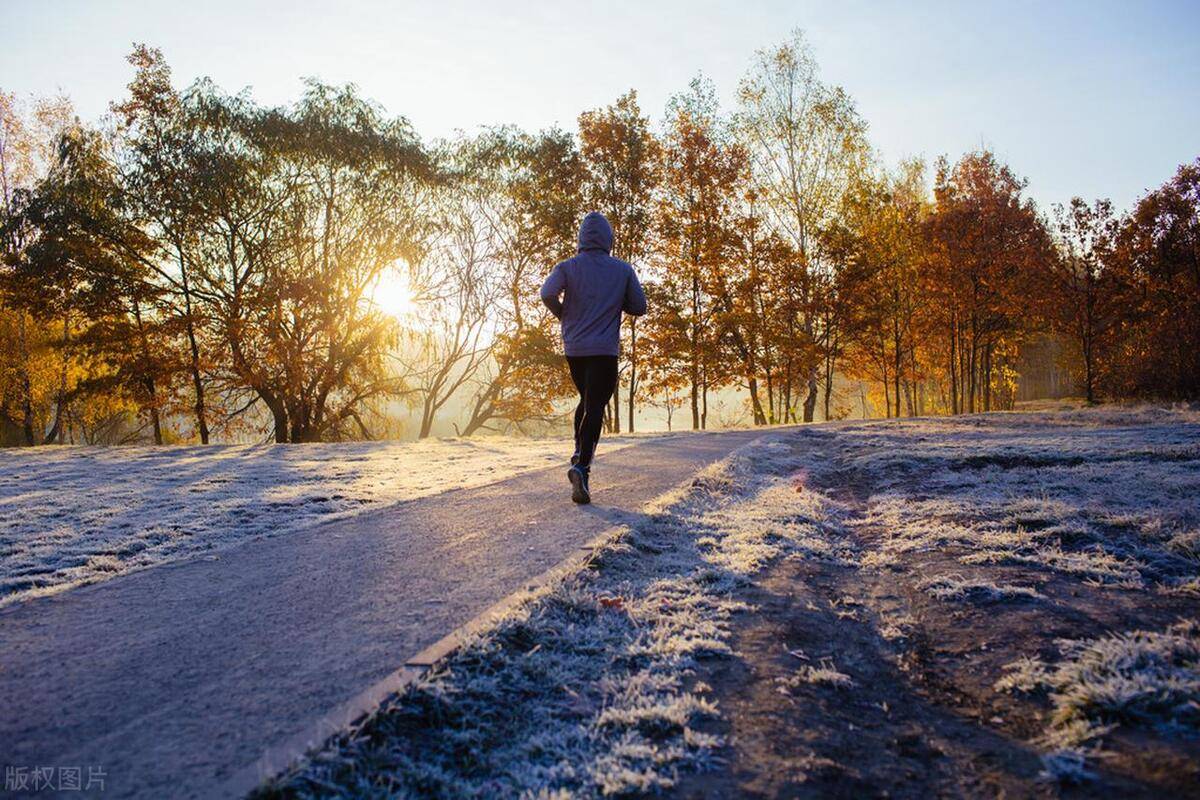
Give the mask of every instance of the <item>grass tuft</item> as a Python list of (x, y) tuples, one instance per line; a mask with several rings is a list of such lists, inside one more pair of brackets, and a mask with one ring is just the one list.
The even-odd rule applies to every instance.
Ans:
[(1046, 753), (1041, 757), (1042, 770), (1038, 777), (1043, 781), (1069, 785), (1076, 785), (1084, 783), (1095, 778), (1095, 774), (1086, 768), (1087, 760), (1087, 752), (1079, 748), (1065, 747)]
[(994, 603), (1009, 600), (1036, 600), (1045, 599), (1043, 595), (1032, 588), (1006, 584), (997, 584), (993, 582), (979, 579), (966, 579), (959, 575), (951, 575), (928, 580), (921, 584), (921, 588), (935, 598), (946, 600), (959, 600)]
[(831, 661), (825, 659), (819, 666), (802, 665), (791, 675), (777, 679), (779, 690), (782, 694), (789, 695), (798, 689), (806, 685), (824, 686), (836, 689), (851, 689), (856, 685), (851, 677), (837, 669)]
[[(1161, 632), (1138, 630), (1091, 639), (1060, 641), (1063, 657), (1054, 665), (1035, 658), (1024, 658), (1006, 666), (1007, 674), (995, 683), (997, 691), (1034, 693), (1045, 692), (1053, 710), (1040, 742), (1049, 748), (1055, 769), (1046, 768), (1057, 779), (1069, 778), (1083, 769), (1081, 746), (1099, 741), (1120, 724), (1155, 728), (1161, 733), (1200, 733), (1200, 625), (1195, 621), (1182, 621)], [(1078, 771), (1070, 765), (1078, 761)]]

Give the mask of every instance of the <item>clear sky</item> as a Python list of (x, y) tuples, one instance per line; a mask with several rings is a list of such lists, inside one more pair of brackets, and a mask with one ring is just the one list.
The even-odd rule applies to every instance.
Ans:
[(579, 111), (606, 104), (631, 87), (638, 89), (644, 108), (657, 119), (667, 99), (702, 69), (728, 100), (756, 49), (780, 41), (793, 26), (805, 29), (827, 80), (847, 88), (870, 126), (871, 140), (890, 161), (909, 155), (952, 155), (987, 144), (1030, 182), (1030, 191), (1042, 206), (1073, 196), (1109, 196), (1122, 208), (1172, 175), (1177, 165), (1200, 156), (1200, 4), (1197, 0), (1114, 2), (807, 2), (610, 0), (604, 3), (432, 0), (381, 2), (210, 0), (199, 2), (71, 0), (0, 0), (0, 89), (22, 93), (65, 92), (85, 119), (97, 119), (131, 77), (123, 58), (135, 40), (163, 48), (181, 86), (205, 74), (231, 92), (249, 86), (260, 103), (283, 103), (299, 95), (303, 75), (356, 84), (391, 113), (406, 115), (426, 138), (493, 123), (514, 123), (532, 130), (556, 124), (572, 129)]

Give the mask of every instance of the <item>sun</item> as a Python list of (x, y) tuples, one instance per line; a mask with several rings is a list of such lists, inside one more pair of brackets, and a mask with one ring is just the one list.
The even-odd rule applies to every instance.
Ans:
[(371, 303), (384, 313), (398, 319), (402, 319), (413, 316), (416, 310), (410, 286), (404, 269), (397, 264), (382, 271), (372, 287), (370, 295)]

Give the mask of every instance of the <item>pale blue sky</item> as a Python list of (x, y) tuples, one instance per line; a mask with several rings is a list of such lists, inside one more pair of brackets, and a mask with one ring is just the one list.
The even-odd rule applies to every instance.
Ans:
[(958, 154), (986, 143), (1031, 181), (1030, 192), (1043, 206), (1072, 196), (1109, 196), (1122, 208), (1172, 175), (1177, 165), (1200, 154), (1200, 2), (803, 2), (535, 2), (361, 2), (214, 0), (200, 2), (69, 0), (0, 0), (0, 23), (6, 42), (0, 50), (0, 89), (25, 93), (66, 92), (86, 119), (96, 119), (121, 92), (131, 73), (122, 58), (135, 40), (162, 47), (181, 86), (205, 74), (229, 91), (250, 86), (259, 101), (278, 104), (298, 96), (301, 76), (314, 75), (331, 82), (353, 81), (393, 113), (406, 115), (426, 137), (507, 121), (533, 130), (557, 123), (572, 129), (579, 111), (608, 103), (632, 86), (657, 119), (668, 97), (702, 69), (728, 99), (756, 49), (779, 41), (795, 25), (806, 30), (827, 80), (846, 87), (871, 127), (871, 139), (889, 160), (912, 155)]

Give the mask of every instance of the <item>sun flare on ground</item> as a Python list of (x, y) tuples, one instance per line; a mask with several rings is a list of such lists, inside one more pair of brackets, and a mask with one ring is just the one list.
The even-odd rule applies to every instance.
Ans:
[(407, 275), (401, 266), (393, 266), (380, 273), (373, 286), (370, 294), (371, 302), (382, 312), (397, 319), (411, 318), (417, 312)]

